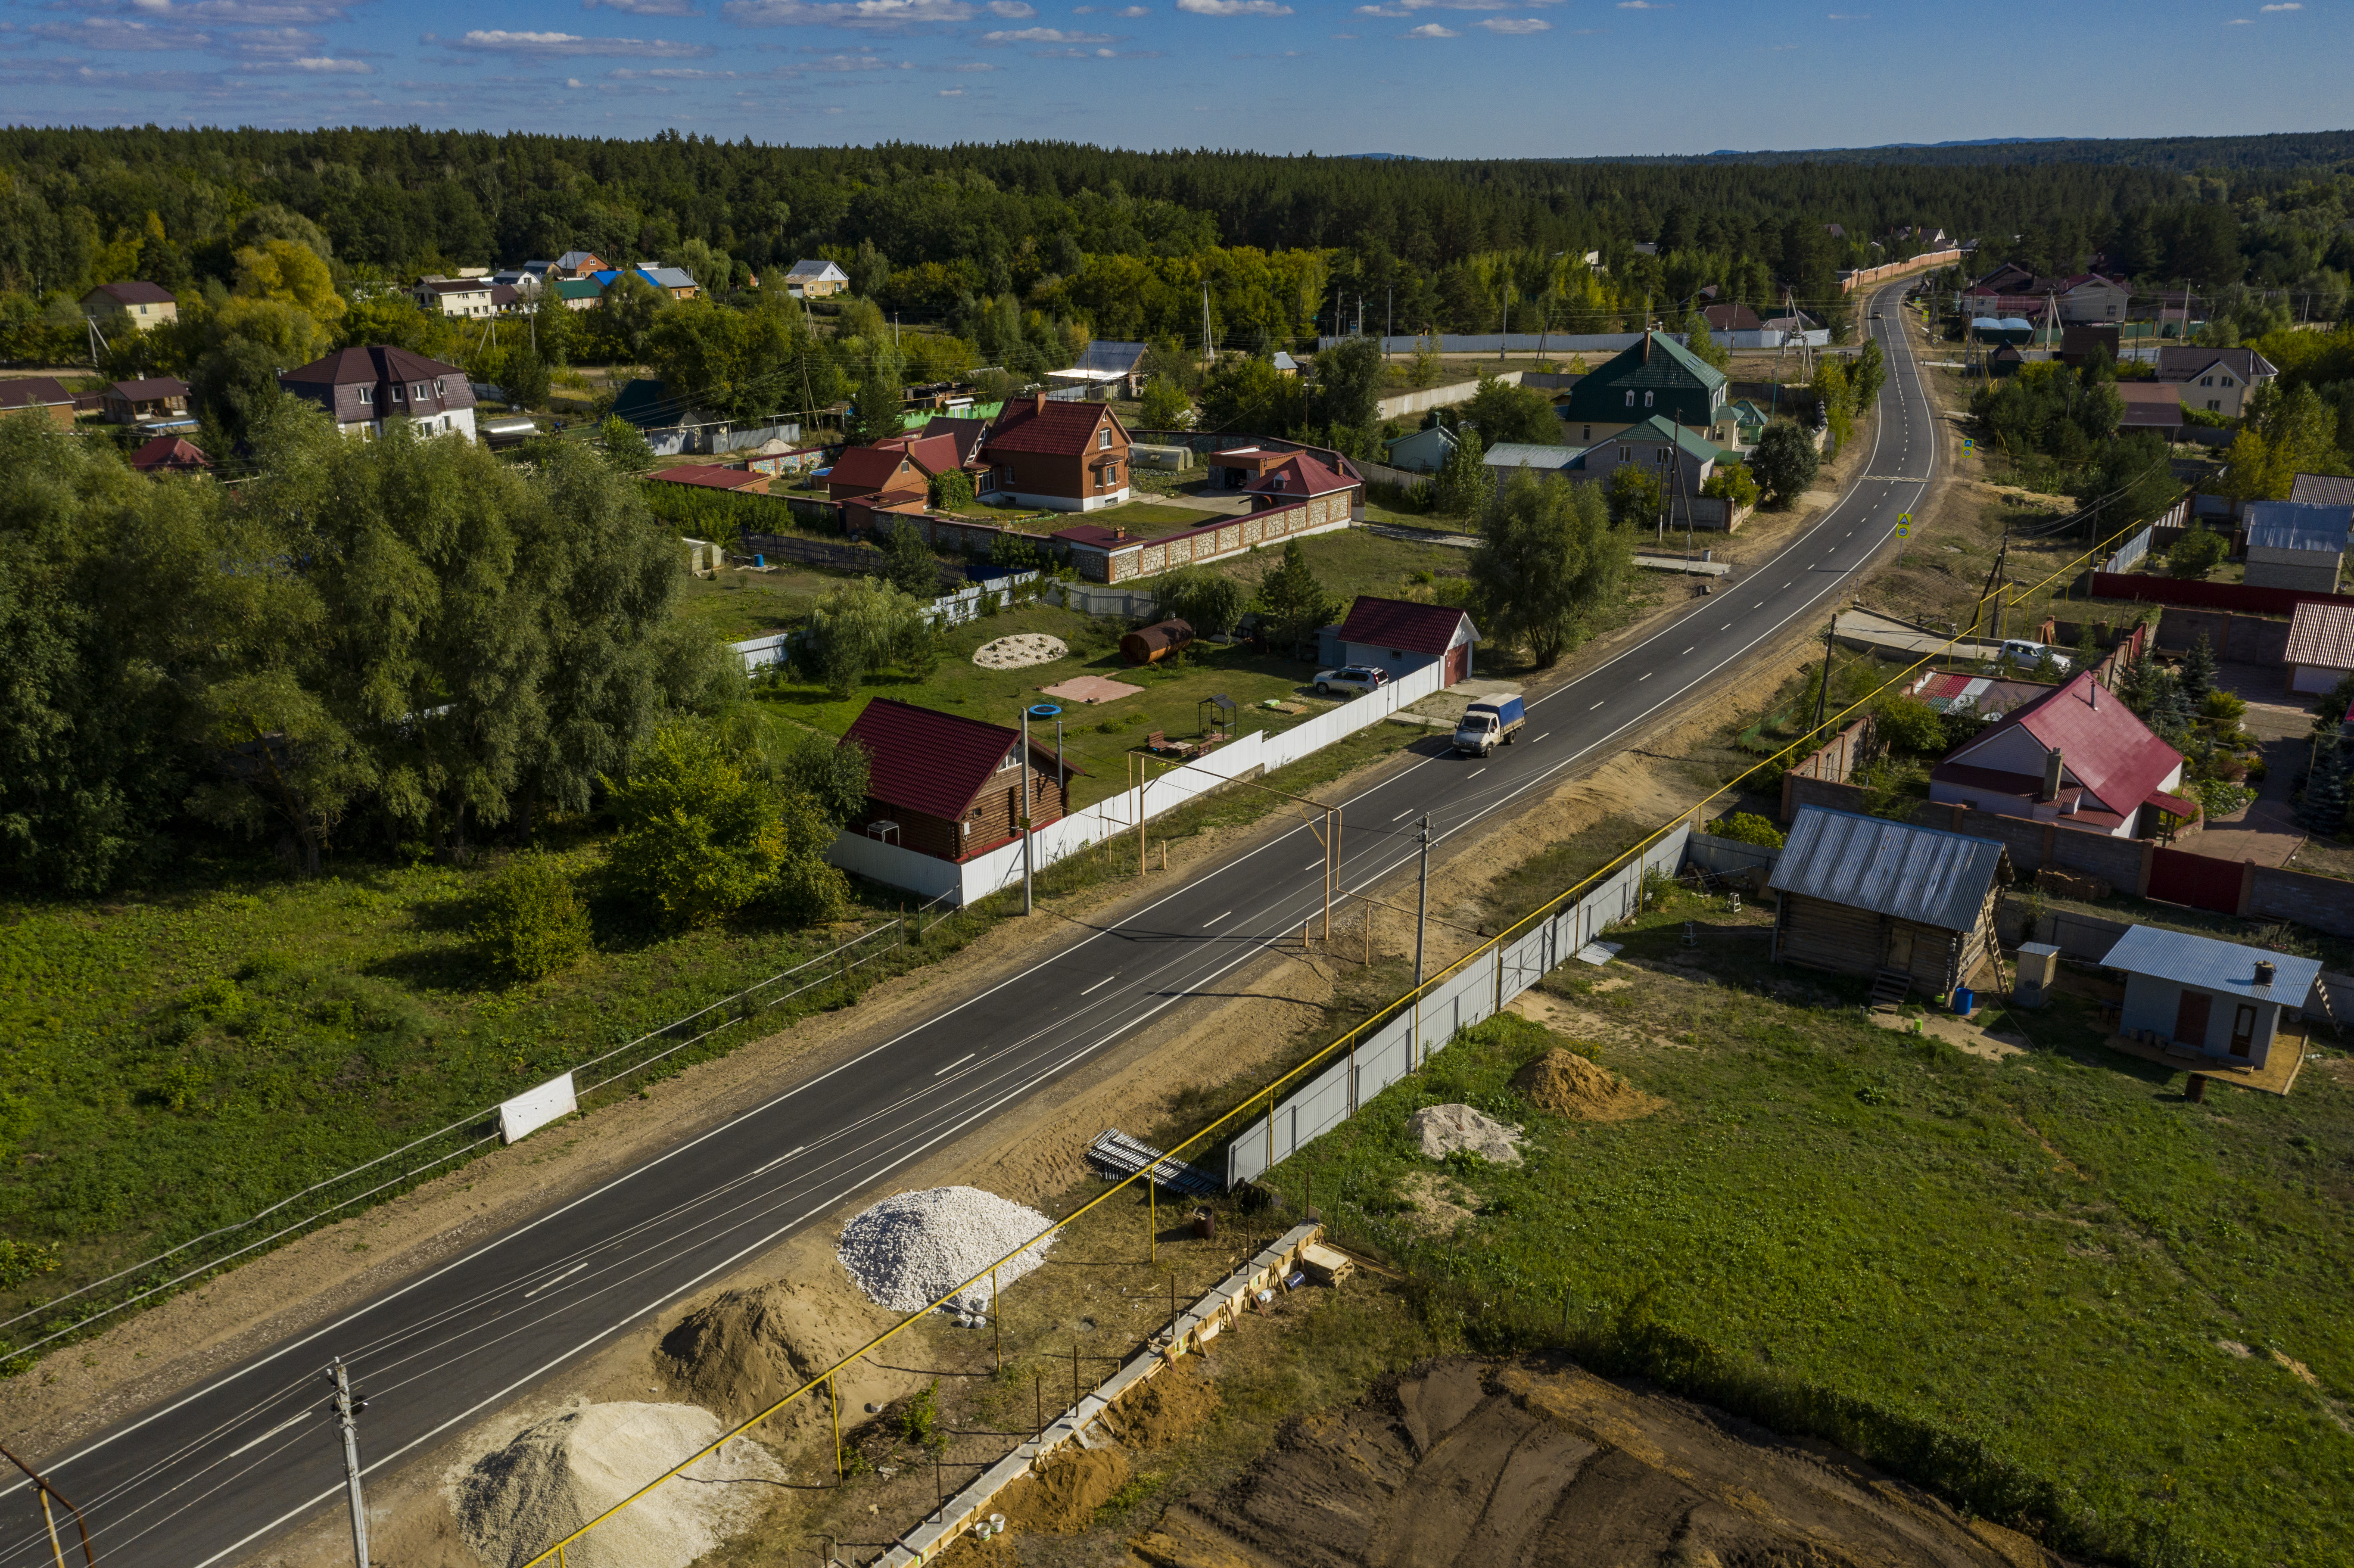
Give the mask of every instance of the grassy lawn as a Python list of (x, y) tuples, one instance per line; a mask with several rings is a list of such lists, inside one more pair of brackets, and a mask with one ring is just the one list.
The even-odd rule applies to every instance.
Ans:
[[(1085, 806), (1125, 789), (1124, 754), (1156, 729), (1173, 738), (1193, 738), (1201, 730), (1195, 704), (1214, 693), (1225, 693), (1239, 705), (1238, 731), (1282, 730), (1331, 706), (1301, 686), (1313, 672), (1304, 665), (1227, 647), (1198, 643), (1181, 667), (1140, 669), (1129, 665), (1117, 651), (1118, 623), (1049, 606), (1028, 604), (950, 629), (943, 636), (943, 657), (931, 677), (923, 681), (887, 679), (860, 687), (846, 698), (835, 697), (818, 685), (790, 682), (761, 689), (760, 709), (777, 722), (800, 723), (839, 736), (874, 697), (891, 697), (1009, 726), (1017, 726), (1023, 707), (1040, 702), (1039, 689), (1084, 673), (1107, 677), (1142, 688), (1138, 694), (1095, 705), (1066, 705), (1065, 756), (1085, 776), (1073, 782), (1074, 805)], [(989, 641), (1019, 632), (1042, 632), (1063, 639), (1073, 652), (1057, 662), (1007, 672), (973, 664), (972, 652)], [(1268, 698), (1301, 703), (1308, 712), (1289, 715), (1257, 706)]]
[[(1499, 1332), (1566, 1338), (1583, 1356), (1849, 1446), (1947, 1489), (1999, 1520), (2042, 1519), (2052, 1545), (2148, 1563), (2322, 1563), (2353, 1558), (2354, 1326), (2343, 1310), (2344, 1280), (2354, 1265), (2354, 1095), (2327, 1063), (2309, 1064), (2289, 1099), (2222, 1089), (2190, 1105), (2175, 1074), (2108, 1053), (2073, 999), (2018, 1018), (2039, 1048), (1996, 1064), (1866, 1022), (1855, 982), (1766, 965), (1763, 935), (1690, 895), (1615, 934), (1633, 965), (1565, 966), (1545, 988), (1586, 1016), (1575, 1043), (1512, 1015), (1471, 1031), (1275, 1174), (1294, 1198), (1306, 1182), (1344, 1229), (1439, 1283), (1433, 1306)], [(1508, 1085), (1522, 1062), (1568, 1043), (1668, 1103), (1653, 1116), (1611, 1123), (1563, 1120), (1536, 1109)], [(1461, 1100), (1529, 1130), (1522, 1169), (1424, 1160), (1405, 1127), (1417, 1107)], [(1432, 1218), (1415, 1194), (1433, 1172), (1469, 1216)], [(1701, 922), (1702, 947), (1682, 948), (1685, 920)]]
[(848, 574), (827, 572), (813, 567), (782, 565), (770, 573), (725, 571), (710, 578), (687, 578), (677, 603), (675, 612), (707, 626), (727, 641), (742, 641), (780, 630), (801, 622), (826, 593), (853, 579)]

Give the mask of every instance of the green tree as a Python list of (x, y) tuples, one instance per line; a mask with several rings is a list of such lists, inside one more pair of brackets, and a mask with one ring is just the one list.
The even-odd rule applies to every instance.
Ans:
[(962, 468), (953, 468), (931, 477), (928, 489), (930, 504), (936, 509), (950, 512), (970, 511), (978, 503), (970, 474)]
[(851, 825), (864, 812), (869, 786), (870, 759), (861, 746), (839, 743), (835, 737), (816, 730), (801, 729), (785, 746), (778, 771), (779, 779), (790, 791), (804, 795), (827, 820), (838, 826)]
[(1628, 461), (1614, 468), (1604, 487), (1606, 504), (1612, 523), (1619, 527), (1651, 528), (1663, 514), (1665, 502), (1663, 487), (1656, 471), (1640, 464)]
[(1166, 376), (1156, 376), (1148, 380), (1144, 387), (1139, 418), (1141, 428), (1151, 429), (1181, 429), (1191, 419), (1192, 403), (1179, 385)]
[(674, 929), (711, 925), (769, 895), (792, 848), (777, 792), (748, 768), (745, 757), (705, 726), (667, 725), (650, 737), (625, 779), (605, 781), (610, 812), (620, 826), (608, 862), (619, 889), (665, 927)]
[(620, 272), (604, 291), (596, 308), (588, 313), (591, 329), (610, 358), (626, 363), (644, 363), (651, 330), (671, 302), (669, 294), (653, 287), (633, 270)]
[(845, 425), (845, 434), (854, 445), (869, 445), (901, 434), (906, 421), (898, 362), (886, 353), (877, 352), (869, 358), (858, 380), (852, 414)]
[(1280, 562), (1263, 573), (1251, 603), (1262, 617), (1268, 641), (1278, 653), (1287, 652), (1301, 640), (1332, 621), (1340, 611), (1340, 602), (1318, 579), (1299, 540), (1287, 542)]
[(2195, 708), (2205, 703), (2211, 693), (2216, 690), (2217, 662), (2207, 636), (2202, 632), (2195, 637), (2183, 660), (2179, 679), (2183, 696), (2187, 704)]
[(896, 666), (917, 676), (928, 673), (928, 661), (937, 657), (936, 639), (926, 602), (888, 583), (864, 577), (832, 590), (813, 610), (809, 634), (796, 646), (795, 658), (808, 674), (822, 682), (835, 696), (848, 696), (857, 684), (886, 668)]
[(2222, 535), (2208, 530), (2202, 521), (2194, 521), (2190, 527), (2176, 538), (2167, 551), (2167, 566), (2169, 575), (2179, 578), (2201, 578), (2221, 561), (2228, 550), (2228, 540)]
[(1482, 444), (1490, 448), (1505, 442), (1547, 445), (1560, 444), (1561, 428), (1550, 400), (1540, 391), (1483, 376), (1473, 397), (1462, 407), (1462, 419), (1476, 426)]
[(248, 443), (257, 424), (281, 396), (277, 377), (281, 366), (280, 356), (269, 344), (233, 337), (210, 350), (197, 362), (189, 377), (191, 409), (200, 422), (198, 447), (217, 461), (232, 461), (238, 450)]
[(1843, 449), (1852, 433), (1858, 406), (1854, 387), (1845, 368), (1836, 360), (1826, 358), (1819, 364), (1809, 386), (1825, 416), (1833, 441)]
[(1294, 429), (1302, 422), (1301, 395), (1297, 380), (1281, 376), (1267, 360), (1237, 356), (1220, 365), (1204, 378), (1198, 399), (1198, 427), (1212, 431), (1278, 431)]
[(905, 522), (893, 522), (877, 530), (877, 540), (884, 552), (883, 578), (899, 591), (926, 605), (940, 595), (941, 565), (919, 526)]
[(642, 433), (633, 425), (618, 416), (609, 415), (599, 429), (599, 443), (606, 460), (618, 471), (632, 476), (652, 471), (657, 461)]
[(1522, 646), (1541, 667), (1551, 667), (1582, 637), (1596, 612), (1619, 592), (1633, 567), (1628, 532), (1611, 527), (1603, 496), (1594, 486), (1574, 484), (1555, 473), (1540, 477), (1520, 469), (1499, 492), (1483, 519), (1481, 543), (1471, 557), (1470, 573), (1492, 639), (1507, 646)]
[(1195, 566), (1180, 567), (1154, 579), (1154, 619), (1179, 619), (1192, 625), (1197, 636), (1206, 638), (1226, 632), (1240, 619), (1251, 597), (1248, 589), (1235, 577), (1208, 567)]
[(1729, 461), (1718, 463), (1701, 489), (1704, 497), (1728, 500), (1737, 507), (1754, 507), (1760, 497), (1759, 485), (1744, 463)]
[(2297, 817), (2311, 832), (2321, 837), (2334, 839), (2342, 835), (2346, 829), (2348, 804), (2347, 771), (2343, 743), (2334, 736), (2326, 736), (2314, 745), (2312, 760), (2298, 803)]
[(532, 850), (513, 858), (486, 888), (474, 933), (495, 969), (513, 979), (528, 983), (560, 972), (585, 956), (591, 943), (588, 913), (572, 881), (554, 858)]
[(1785, 846), (1786, 835), (1763, 815), (1744, 812), (1729, 814), (1712, 824), (1710, 830), (1714, 835), (1742, 842), (1778, 849)]
[(1360, 430), (1375, 423), (1384, 367), (1380, 347), (1373, 338), (1352, 337), (1319, 354), (1314, 360), (1315, 387), (1311, 412), (1330, 425)]
[(1727, 369), (1731, 362), (1731, 351), (1715, 341), (1702, 309), (1694, 308), (1687, 312), (1681, 325), (1686, 346), (1699, 358), (1721, 371)]
[(1495, 491), (1495, 471), (1483, 461), (1483, 443), (1480, 432), (1458, 426), (1455, 431), (1455, 443), (1432, 482), (1431, 492), (1434, 509), (1444, 514), (1474, 517), (1484, 513)]
[(643, 335), (642, 359), (663, 385), (664, 397), (730, 419), (742, 419), (764, 410), (766, 401), (754, 379), (748, 315), (703, 297), (673, 302), (654, 314)]
[(1883, 696), (1874, 706), (1876, 735), (1882, 743), (1898, 753), (1917, 756), (1942, 756), (1946, 745), (1943, 715), (1925, 700), (1900, 693)]
[[(274, 825), (292, 842), (304, 875), (318, 875), (336, 830), (378, 779), (375, 760), (317, 694), (306, 689), (292, 669), (280, 665), (228, 675), (201, 688), (194, 696), (181, 733), (214, 760), (213, 778), (198, 783), (186, 804), (195, 817), (257, 838)], [(304, 595), (286, 607), (312, 608)]]
[(1772, 505), (1787, 509), (1814, 483), (1821, 458), (1810, 436), (1794, 421), (1786, 418), (1769, 421), (1747, 463)]
[(1859, 411), (1872, 408), (1886, 377), (1885, 355), (1877, 339), (1867, 339), (1853, 362), (1850, 375), (1850, 393), (1854, 406)]

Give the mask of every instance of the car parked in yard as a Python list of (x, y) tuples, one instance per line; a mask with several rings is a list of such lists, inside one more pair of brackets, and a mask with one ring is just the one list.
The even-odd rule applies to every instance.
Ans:
[(1375, 667), (1359, 665), (1320, 671), (1312, 683), (1318, 695), (1331, 696), (1336, 691), (1360, 695), (1372, 692), (1388, 682), (1385, 673)]
[(2041, 642), (2024, 640), (2011, 639), (2003, 643), (2000, 655), (2002, 661), (2031, 669), (2039, 664), (2048, 654), (2062, 675), (2072, 673), (2073, 662), (2069, 656)]

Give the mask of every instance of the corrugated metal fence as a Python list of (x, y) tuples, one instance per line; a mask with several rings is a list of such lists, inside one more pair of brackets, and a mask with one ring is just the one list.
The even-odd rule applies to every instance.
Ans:
[(1225, 1150), (1228, 1188), (1257, 1177), (1352, 1115), (1366, 1101), (1412, 1071), (1458, 1031), (1488, 1019), (1607, 928), (1637, 913), (1645, 873), (1655, 870), (1672, 875), (1683, 863), (1691, 832), (1680, 824), (1595, 886), (1584, 898), (1543, 923), (1485, 945), (1427, 983), (1419, 996), (1347, 1054), (1235, 1136)]

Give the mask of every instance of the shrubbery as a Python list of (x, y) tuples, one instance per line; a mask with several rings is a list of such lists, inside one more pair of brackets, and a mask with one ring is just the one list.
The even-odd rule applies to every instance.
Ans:
[(483, 913), (473, 928), (496, 970), (517, 980), (532, 981), (560, 972), (582, 957), (591, 945), (588, 914), (569, 876), (553, 857), (533, 851), (516, 857), (494, 878), (485, 895)]

